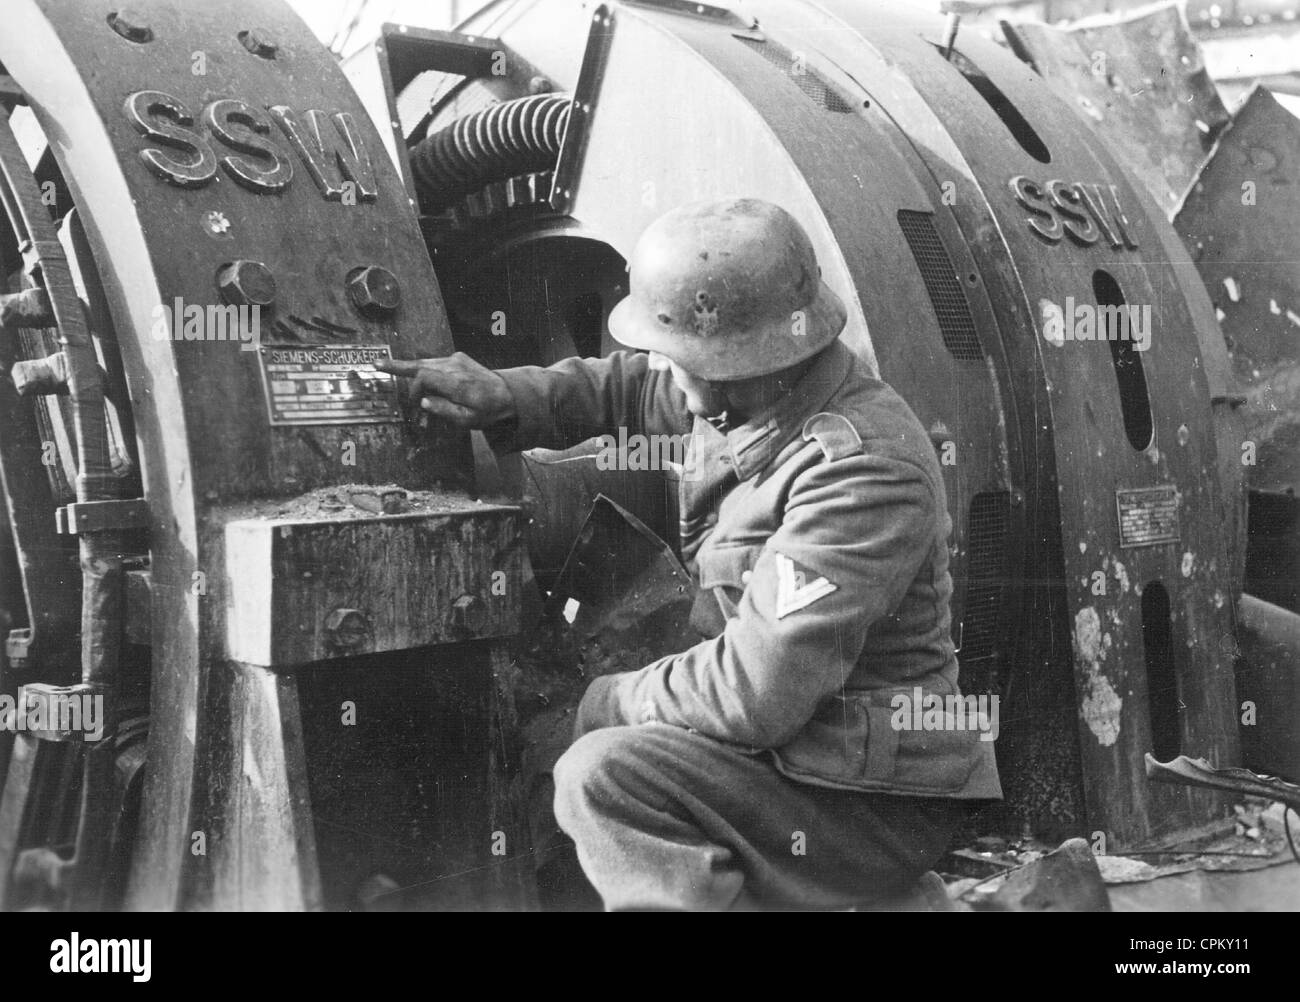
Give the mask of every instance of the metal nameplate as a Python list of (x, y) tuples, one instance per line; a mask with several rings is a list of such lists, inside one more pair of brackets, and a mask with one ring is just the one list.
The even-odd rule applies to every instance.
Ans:
[(1180, 537), (1179, 520), (1179, 493), (1174, 485), (1153, 488), (1118, 490), (1116, 496), (1120, 542), (1121, 548), (1140, 547), (1178, 541)]
[(269, 419), (272, 426), (388, 423), (401, 422), (394, 377), (376, 370), (375, 362), (392, 358), (388, 345), (332, 345), (328, 346), (263, 346), (259, 350), (260, 367), (268, 404)]

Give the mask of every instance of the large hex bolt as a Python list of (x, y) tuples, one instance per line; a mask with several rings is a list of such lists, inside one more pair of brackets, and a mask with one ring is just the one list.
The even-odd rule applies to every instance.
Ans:
[(462, 634), (471, 635), (477, 635), (486, 627), (488, 618), (486, 605), (479, 597), (471, 595), (464, 595), (454, 601), (452, 608), (452, 622), (455, 629)]
[(147, 43), (153, 39), (153, 32), (146, 19), (140, 13), (129, 8), (121, 8), (112, 12), (108, 15), (107, 22), (112, 29), (123, 38), (136, 43)]
[(369, 266), (355, 270), (349, 274), (347, 282), (349, 294), (354, 304), (364, 315), (375, 317), (390, 314), (397, 309), (401, 298), (400, 287), (395, 276), (387, 269), (380, 266)]
[(223, 298), (229, 305), (268, 308), (274, 303), (276, 296), (276, 284), (274, 276), (266, 265), (258, 261), (238, 260), (224, 266), (219, 270), (217, 280)]
[(356, 652), (367, 646), (370, 640), (371, 631), (368, 619), (361, 610), (347, 608), (335, 608), (326, 618), (324, 625), (327, 643), (330, 648), (343, 652)]
[(242, 45), (251, 53), (265, 59), (274, 59), (279, 47), (272, 35), (262, 28), (254, 28), (238, 32), (238, 38)]

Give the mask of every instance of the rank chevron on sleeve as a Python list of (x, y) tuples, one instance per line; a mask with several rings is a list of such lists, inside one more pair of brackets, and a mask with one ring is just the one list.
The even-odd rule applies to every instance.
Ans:
[(819, 599), (837, 590), (837, 586), (823, 576), (809, 582), (808, 573), (798, 567), (792, 559), (780, 553), (776, 553), (778, 584), (776, 603), (776, 617), (780, 619), (793, 612), (803, 609)]

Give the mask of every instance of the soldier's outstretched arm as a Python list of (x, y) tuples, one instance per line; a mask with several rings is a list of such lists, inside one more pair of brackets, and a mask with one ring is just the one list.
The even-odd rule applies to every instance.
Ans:
[(408, 392), (425, 410), (459, 427), (484, 429), (497, 448), (519, 450), (536, 447), (563, 449), (602, 434), (617, 435), (621, 427), (629, 434), (680, 434), (690, 431), (691, 421), (684, 398), (665, 373), (650, 370), (645, 354), (619, 351), (600, 359), (569, 358), (548, 367), (526, 366), (492, 371), (460, 352), (446, 358), (379, 363), (378, 368), (408, 380)]
[(391, 374), (402, 380), (411, 403), (457, 427), (471, 429), (489, 428), (512, 420), (516, 412), (513, 398), (503, 378), (464, 353), (457, 352), (448, 357), (416, 360), (381, 360), (374, 366), (380, 371)]

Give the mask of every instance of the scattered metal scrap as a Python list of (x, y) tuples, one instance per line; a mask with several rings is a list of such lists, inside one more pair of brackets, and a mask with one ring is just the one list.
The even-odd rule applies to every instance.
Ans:
[(1168, 763), (1159, 762), (1148, 753), (1145, 758), (1147, 775), (1152, 781), (1196, 786), (1264, 797), (1282, 801), (1294, 810), (1300, 811), (1300, 786), (1275, 777), (1263, 776), (1242, 768), (1216, 769), (1204, 760), (1181, 756)]
[(1180, 833), (1168, 841), (1118, 854), (1095, 852), (1093, 844), (1077, 837), (1052, 850), (1037, 840), (978, 839), (971, 848), (948, 854), (943, 865), (947, 891), (957, 910), (1068, 911), (1101, 910), (1128, 911), (1181, 910), (1293, 910), (1300, 869), (1292, 861), (1284, 836), (1285, 804), (1249, 795), (1233, 808), (1235, 816)]
[(1064, 29), (1036, 23), (1002, 24), (1012, 50), (1032, 64), (1053, 89), (1082, 112), (1114, 153), (1152, 193), (1169, 216), (1174, 214), (1216, 137), (1228, 123), (1230, 117), (1218, 95), (1180, 6), (1170, 3), (1127, 14), (1089, 18)]

